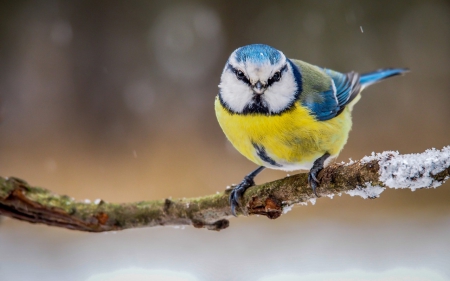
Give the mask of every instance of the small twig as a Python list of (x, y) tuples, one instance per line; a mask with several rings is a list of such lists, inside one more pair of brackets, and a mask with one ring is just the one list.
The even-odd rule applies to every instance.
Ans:
[[(220, 230), (229, 227), (228, 219), (231, 215), (228, 199), (230, 188), (219, 194), (189, 199), (170, 199), (119, 204), (105, 202), (101, 200), (92, 203), (75, 201), (74, 199), (64, 195), (57, 195), (45, 189), (31, 186), (20, 178), (0, 178), (0, 214), (33, 223), (39, 223), (71, 229), (92, 232), (115, 231), (129, 228), (146, 227), (162, 225), (192, 225), (198, 228), (206, 228), (212, 230)], [(446, 181), (450, 176), (450, 146), (440, 150), (428, 150), (422, 154), (400, 155), (391, 151), (370, 157), (348, 164), (332, 164), (319, 173), (320, 186), (317, 191), (320, 196), (330, 196), (343, 193), (372, 198), (378, 197), (385, 187), (411, 189), (437, 187)], [(306, 174), (299, 174), (249, 188), (241, 201), (242, 209), (238, 214), (264, 215), (272, 219), (277, 218), (294, 204), (303, 203), (316, 198), (308, 184)]]

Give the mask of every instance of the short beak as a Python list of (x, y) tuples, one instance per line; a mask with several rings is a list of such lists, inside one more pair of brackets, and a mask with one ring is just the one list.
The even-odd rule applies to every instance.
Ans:
[(263, 94), (266, 89), (266, 88), (259, 80), (257, 83), (253, 85), (253, 89), (254, 93), (259, 94)]

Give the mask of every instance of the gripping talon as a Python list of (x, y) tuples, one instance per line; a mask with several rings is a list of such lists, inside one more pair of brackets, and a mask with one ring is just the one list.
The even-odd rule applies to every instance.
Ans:
[(324, 163), (326, 159), (331, 155), (327, 152), (322, 156), (320, 158), (316, 159), (308, 175), (308, 182), (312, 189), (316, 197), (319, 197), (317, 193), (316, 189), (320, 181), (316, 178), (319, 173), (324, 167)]
[(240, 207), (239, 201), (245, 192), (248, 188), (254, 185), (254, 183), (253, 179), (249, 178), (246, 176), (243, 181), (232, 190), (230, 196), (230, 200), (229, 198), (231, 208), (231, 212), (233, 216), (237, 216), (236, 213), (236, 207)]
[(232, 215), (236, 217), (237, 217), (236, 213), (235, 212), (235, 206), (236, 206), (230, 199), (231, 211)]
[[(315, 174), (310, 172), (309, 177), (309, 179), (310, 183), (313, 179), (315, 181), (313, 182), (319, 183), (319, 181), (316, 176)], [(320, 171), (320, 170), (316, 173), (318, 174)]]
[[(312, 189), (314, 194), (315, 194), (316, 197), (319, 197), (317, 193), (316, 188), (319, 182), (313, 173), (310, 170), (310, 173), (308, 175), (308, 182)], [(320, 170), (319, 171), (320, 173)]]
[(246, 176), (244, 177), (243, 181), (232, 190), (230, 194), (229, 201), (231, 209), (231, 212), (233, 216), (237, 217), (236, 212), (236, 207), (240, 207), (239, 201), (242, 197), (246, 190), (250, 187), (255, 185), (254, 181), (254, 177), (265, 168), (262, 166), (257, 169)]
[(319, 198), (319, 194), (318, 196), (316, 189), (317, 185), (318, 184), (311, 182), (311, 186), (314, 194), (315, 194), (315, 196)]

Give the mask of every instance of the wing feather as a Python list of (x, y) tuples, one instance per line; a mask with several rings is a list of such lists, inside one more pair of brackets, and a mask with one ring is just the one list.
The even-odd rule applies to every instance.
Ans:
[(344, 74), (328, 69), (321, 68), (298, 60), (292, 60), (300, 70), (302, 80), (303, 90), (300, 96), (300, 102), (309, 109), (312, 114), (320, 121), (325, 121), (333, 118), (337, 116), (344, 110), (346, 105), (350, 103), (361, 91), (360, 76), (357, 72), (351, 72)]
[(331, 78), (332, 82), (332, 88), (328, 91), (318, 93), (323, 99), (322, 103), (318, 106), (316, 105), (311, 108), (315, 109), (320, 108), (320, 111), (313, 111), (315, 114), (317, 119), (321, 121), (325, 121), (333, 118), (337, 116), (344, 110), (346, 105), (350, 103), (361, 91), (361, 85), (359, 82), (360, 78), (359, 74), (355, 72), (351, 72), (344, 74), (334, 71), (328, 69), (324, 69), (325, 73)]

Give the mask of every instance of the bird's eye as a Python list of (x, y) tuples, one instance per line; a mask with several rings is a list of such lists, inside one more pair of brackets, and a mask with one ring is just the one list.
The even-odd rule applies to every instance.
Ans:
[(277, 82), (280, 81), (281, 77), (281, 73), (279, 71), (275, 73), (272, 77), (273, 80)]
[(241, 71), (239, 69), (236, 73), (237, 78), (241, 80), (245, 78), (245, 74)]

